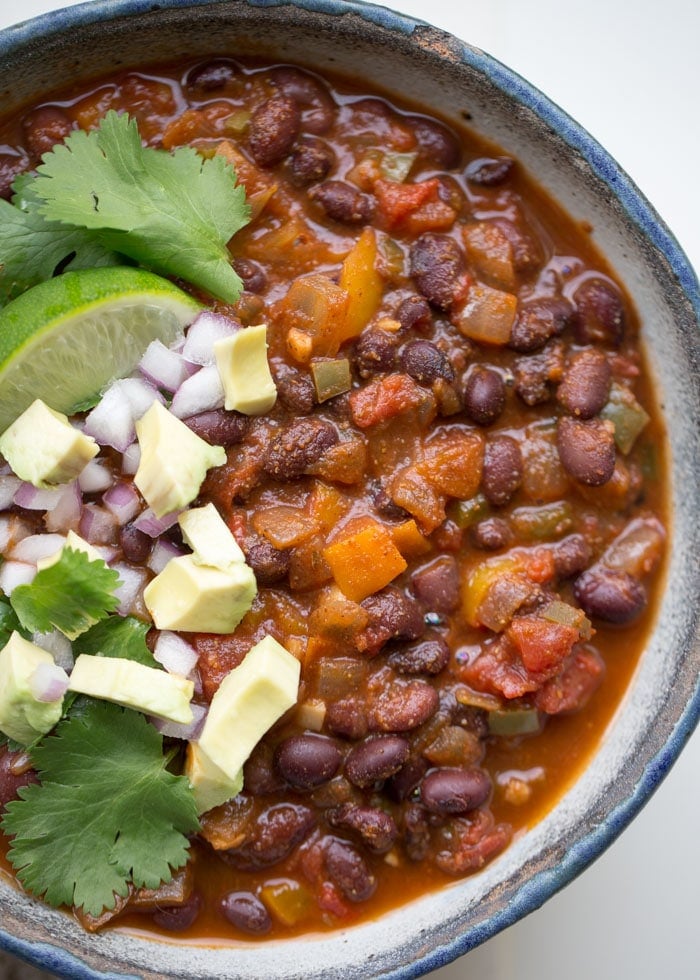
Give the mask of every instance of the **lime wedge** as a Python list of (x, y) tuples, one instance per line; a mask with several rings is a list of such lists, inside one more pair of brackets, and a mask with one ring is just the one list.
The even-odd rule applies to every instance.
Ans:
[(195, 318), (201, 307), (194, 299), (165, 279), (146, 271), (129, 267), (109, 267), (69, 272), (31, 288), (0, 311), (0, 432), (4, 431), (35, 399), (40, 398), (52, 408), (70, 415), (96, 395), (111, 381), (131, 373), (150, 342), (157, 339), (168, 345), (179, 336), (183, 328)]

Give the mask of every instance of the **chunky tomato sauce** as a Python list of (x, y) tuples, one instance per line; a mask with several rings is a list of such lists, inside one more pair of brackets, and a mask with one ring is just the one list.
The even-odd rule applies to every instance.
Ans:
[[(302, 662), (299, 702), (265, 737), (246, 764), (243, 793), (204, 816), (188, 870), (154, 895), (135, 895), (113, 915), (83, 923), (228, 940), (295, 934), (351, 924), (481, 868), (551, 808), (590, 759), (629, 684), (653, 618), (665, 537), (664, 434), (641, 352), (634, 306), (594, 247), (590, 231), (569, 220), (515, 161), (472, 135), (364, 89), (298, 69), (223, 59), (122, 75), (34, 109), (1, 130), (0, 176), (7, 195), (11, 179), (76, 127), (91, 128), (111, 107), (134, 115), (146, 143), (168, 149), (190, 144), (205, 155), (221, 154), (234, 165), (252, 203), (253, 219), (230, 245), (245, 290), (237, 305), (211, 304), (246, 326), (265, 322), (278, 402), (269, 414), (250, 418), (218, 409), (185, 420), (205, 440), (227, 446), (227, 464), (208, 473), (199, 498), (218, 507), (256, 574), (259, 596), (234, 635), (194, 635), (203, 703), (262, 636), (271, 634)], [(115, 543), (134, 564), (144, 563), (133, 535), (123, 528)]]

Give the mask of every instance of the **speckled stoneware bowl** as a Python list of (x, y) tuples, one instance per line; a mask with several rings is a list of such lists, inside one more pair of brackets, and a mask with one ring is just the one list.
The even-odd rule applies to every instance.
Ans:
[(468, 117), (471, 126), (519, 158), (573, 215), (593, 223), (596, 238), (637, 303), (668, 424), (671, 445), (674, 512), (667, 587), (656, 628), (631, 686), (591, 765), (548, 817), (478, 874), (372, 922), (328, 935), (223, 948), (151, 941), (113, 932), (87, 936), (71, 918), (46, 908), (0, 881), (0, 945), (40, 966), (69, 977), (277, 978), (367, 980), (371, 977), (413, 978), (447, 963), (535, 909), (595, 859), (635, 815), (660, 782), (691, 733), (700, 712), (698, 617), (700, 606), (700, 501), (688, 488), (700, 486), (700, 299), (696, 277), (670, 233), (613, 160), (565, 114), (519, 77), (479, 51), (434, 28), (375, 6), (329, 0), (159, 0), (98, 0), (35, 20), (0, 33), (0, 102), (3, 112), (41, 98), (63, 81), (86, 79), (115, 67), (185, 55), (250, 52), (353, 75), (403, 95), (458, 122)]

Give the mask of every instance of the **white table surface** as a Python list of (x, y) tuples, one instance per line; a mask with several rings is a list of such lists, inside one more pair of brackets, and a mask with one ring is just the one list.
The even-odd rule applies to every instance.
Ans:
[[(429, 0), (398, 0), (388, 6), (429, 22), (492, 54), (540, 88), (597, 138), (628, 172), (672, 229), (696, 270), (700, 268), (700, 110), (700, 3), (696, 0)], [(619, 840), (588, 870), (541, 909), (471, 953), (433, 974), (436, 980), (611, 980), (696, 980), (700, 975), (700, 936), (697, 876), (700, 871), (700, 733), (696, 733), (658, 792)], [(69, 3), (69, 0), (0, 0), (0, 27)], [(39, 977), (35, 971), (17, 972), (5, 961), (0, 961), (0, 979)]]

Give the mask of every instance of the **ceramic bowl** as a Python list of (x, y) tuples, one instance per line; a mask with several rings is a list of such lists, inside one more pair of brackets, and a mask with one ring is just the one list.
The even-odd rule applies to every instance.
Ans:
[(700, 605), (700, 528), (698, 496), (687, 489), (700, 485), (700, 301), (697, 280), (672, 235), (621, 169), (590, 136), (528, 83), (480, 51), (428, 25), (375, 6), (331, 0), (158, 0), (98, 0), (36, 19), (0, 33), (0, 95), (3, 112), (42, 97), (64, 81), (86, 79), (123, 65), (228, 52), (259, 54), (362, 78), (461, 123), (466, 117), (473, 128), (517, 157), (573, 216), (593, 223), (597, 241), (637, 303), (649, 356), (668, 423), (672, 466), (673, 523), (667, 584), (656, 627), (632, 683), (590, 766), (550, 814), (481, 872), (376, 920), (331, 934), (221, 948), (155, 941), (114, 932), (87, 935), (71, 918), (45, 907), (0, 881), (0, 945), (40, 966), (69, 977), (209, 978), (363, 980), (373, 977), (410, 978), (444, 965), (538, 907), (595, 859), (627, 825), (663, 778), (695, 726), (700, 710), (698, 616)]

